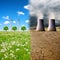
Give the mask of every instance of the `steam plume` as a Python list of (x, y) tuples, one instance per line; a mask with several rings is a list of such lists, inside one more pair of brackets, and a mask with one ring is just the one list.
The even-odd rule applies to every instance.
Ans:
[(42, 14), (48, 14), (49, 16), (49, 14), (52, 10), (55, 14), (56, 12), (56, 19), (60, 19), (60, 18), (58, 18), (60, 14), (60, 0), (30, 0), (30, 8), (29, 8), (31, 16), (32, 15), (34, 15), (39, 16), (37, 15), (41, 13), (37, 13), (38, 11), (41, 12), (40, 11), (44, 13)]

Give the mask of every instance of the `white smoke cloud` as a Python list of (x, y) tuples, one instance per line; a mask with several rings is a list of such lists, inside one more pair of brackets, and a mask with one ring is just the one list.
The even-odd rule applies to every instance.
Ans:
[(50, 19), (55, 19), (55, 13), (51, 12), (50, 11), (49, 18)]
[(30, 0), (29, 11), (30, 9), (30, 15), (34, 15), (38, 16), (40, 13), (40, 16), (42, 12), (42, 16), (44, 14), (48, 14), (49, 16), (49, 13), (54, 13), (55, 14), (55, 18), (59, 20), (60, 18), (59, 19), (60, 13), (60, 0)]

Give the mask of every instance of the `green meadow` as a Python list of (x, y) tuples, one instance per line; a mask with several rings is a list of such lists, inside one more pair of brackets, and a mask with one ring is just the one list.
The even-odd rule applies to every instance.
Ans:
[(4, 31), (0, 32), (0, 60), (30, 60), (30, 48), (31, 50), (30, 45), (30, 32), (5, 32), (7, 31), (3, 32)]

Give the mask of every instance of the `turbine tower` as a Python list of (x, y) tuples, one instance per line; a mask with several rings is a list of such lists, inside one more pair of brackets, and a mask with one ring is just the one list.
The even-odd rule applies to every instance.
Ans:
[(18, 19), (17, 22), (18, 28), (18, 32), (20, 29), (20, 19)]
[(12, 30), (12, 24), (13, 20), (11, 18), (10, 20), (10, 30)]

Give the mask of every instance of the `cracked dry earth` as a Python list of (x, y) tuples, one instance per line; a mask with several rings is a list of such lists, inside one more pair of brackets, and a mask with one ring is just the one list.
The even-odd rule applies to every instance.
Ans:
[(60, 32), (41, 32), (31, 31), (31, 60), (60, 60)]

